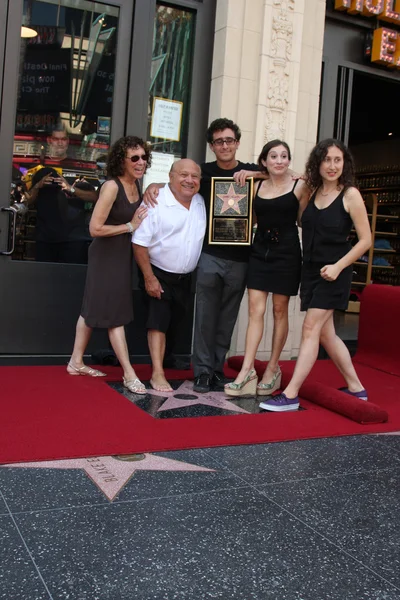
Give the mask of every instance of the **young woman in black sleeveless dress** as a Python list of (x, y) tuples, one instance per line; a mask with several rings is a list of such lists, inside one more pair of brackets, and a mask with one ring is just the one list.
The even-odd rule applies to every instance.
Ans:
[(146, 206), (139, 206), (141, 202), (140, 190), (138, 181), (143, 175), (150, 162), (150, 151), (148, 146), (142, 139), (132, 136), (128, 136), (117, 141), (110, 150), (107, 166), (107, 174), (111, 179), (103, 185), (90, 222), (90, 233), (95, 238), (90, 247), (85, 292), (80, 316), (77, 323), (74, 348), (67, 370), (70, 375), (86, 375), (94, 377), (103, 376), (102, 372), (84, 365), (83, 356), (91, 335), (93, 327), (107, 328), (110, 342), (123, 369), (123, 384), (131, 393), (146, 394), (145, 386), (139, 381), (130, 362), (125, 335), (124, 326), (133, 320), (132, 273), (133, 250), (131, 241), (132, 233), (136, 230), (147, 215)]
[[(334, 309), (346, 309), (349, 298), (353, 263), (371, 246), (371, 231), (364, 202), (359, 192), (354, 186), (354, 164), (351, 154), (341, 141), (329, 139), (320, 142), (311, 152), (306, 168), (307, 184), (316, 191), (302, 214), (303, 264), (300, 296), (303, 310), (307, 310), (303, 328), (300, 350), (293, 376), (284, 392), (261, 404), (261, 408), (276, 412), (297, 410), (299, 406), (298, 391), (316, 361), (320, 342), (343, 375), (347, 385), (342, 391), (367, 401), (367, 394), (357, 375), (347, 348), (335, 332), (333, 318)], [(354, 226), (359, 240), (352, 248), (348, 240), (350, 232)]]
[[(278, 361), (288, 335), (288, 308), (290, 296), (297, 296), (301, 270), (301, 252), (297, 224), (299, 207), (304, 207), (309, 197), (309, 191), (303, 180), (293, 181), (292, 174), (288, 171), (291, 158), (290, 150), (287, 144), (279, 140), (273, 140), (265, 145), (258, 160), (261, 169), (268, 172), (269, 178), (260, 182), (255, 189), (253, 208), (257, 222), (257, 230), (252, 246), (247, 280), (249, 308), (249, 322), (247, 330), (245, 355), (242, 368), (234, 382), (225, 385), (225, 394), (233, 396), (254, 395), (268, 395), (280, 387), (281, 375)], [(266, 370), (259, 384), (253, 363), (263, 334), (265, 313), (268, 293), (273, 294), (273, 304), (274, 324), (271, 356)]]

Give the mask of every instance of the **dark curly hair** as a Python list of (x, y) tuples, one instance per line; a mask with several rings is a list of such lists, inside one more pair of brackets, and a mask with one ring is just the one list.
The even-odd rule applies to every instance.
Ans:
[(221, 131), (225, 129), (230, 129), (234, 132), (236, 141), (239, 141), (241, 137), (241, 131), (237, 125), (232, 120), (225, 118), (218, 118), (212, 122), (209, 126), (207, 130), (206, 135), (207, 142), (211, 144), (213, 141), (213, 134), (217, 131)]
[(279, 139), (275, 139), (265, 144), (258, 158), (258, 164), (262, 171), (267, 171), (266, 167), (260, 162), (263, 160), (265, 161), (267, 157), (269, 152), (274, 148), (281, 145), (284, 146), (287, 151), (288, 155), (289, 161), (291, 160), (291, 152), (289, 147), (287, 143)]
[(349, 150), (341, 140), (330, 138), (321, 141), (313, 148), (309, 156), (306, 166), (306, 182), (310, 189), (318, 189), (323, 183), (320, 173), (320, 166), (327, 155), (329, 149), (333, 146), (337, 147), (343, 154), (344, 163), (343, 166), (343, 171), (339, 179), (339, 185), (343, 186), (345, 190), (355, 185), (355, 169), (354, 160)]
[(112, 146), (109, 151), (107, 159), (107, 165), (106, 169), (108, 178), (112, 178), (123, 175), (125, 170), (124, 166), (124, 162), (126, 155), (128, 149), (135, 149), (139, 147), (145, 151), (147, 158), (147, 164), (146, 169), (151, 166), (151, 149), (150, 145), (140, 138), (135, 136), (126, 136), (117, 140)]

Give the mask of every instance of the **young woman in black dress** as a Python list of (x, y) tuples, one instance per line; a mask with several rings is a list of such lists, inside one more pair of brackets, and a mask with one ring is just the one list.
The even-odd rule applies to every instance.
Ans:
[[(230, 396), (257, 395), (268, 395), (279, 388), (281, 381), (281, 374), (278, 361), (288, 335), (288, 308), (290, 296), (297, 296), (301, 270), (301, 252), (297, 224), (299, 209), (304, 208), (309, 198), (309, 190), (303, 180), (294, 180), (289, 168), (291, 157), (289, 146), (281, 140), (273, 140), (264, 146), (258, 160), (261, 170), (268, 172), (268, 179), (262, 180), (255, 188), (253, 208), (257, 222), (257, 228), (250, 256), (247, 285), (248, 289), (249, 319), (246, 337), (245, 355), (241, 371), (233, 382), (225, 385), (225, 393)], [(257, 350), (263, 335), (267, 298), (269, 293), (273, 294), (273, 310), (274, 322), (271, 357), (261, 380), (258, 384), (254, 364)]]
[(147, 215), (146, 206), (140, 206), (141, 198), (139, 183), (151, 161), (150, 147), (141, 139), (130, 135), (118, 140), (112, 147), (108, 156), (107, 171), (109, 179), (102, 187), (90, 221), (90, 232), (94, 240), (90, 247), (85, 292), (80, 316), (77, 323), (74, 347), (67, 371), (70, 375), (105, 376), (102, 372), (84, 365), (83, 356), (94, 327), (107, 328), (110, 342), (123, 369), (123, 384), (131, 393), (146, 394), (145, 386), (139, 381), (130, 362), (126, 340), (124, 326), (133, 320), (132, 277), (132, 267), (133, 253), (131, 240), (133, 231), (137, 229)]
[[(329, 139), (319, 142), (311, 152), (306, 168), (307, 183), (314, 192), (302, 215), (303, 262), (301, 288), (301, 308), (307, 312), (303, 326), (301, 346), (294, 373), (290, 382), (283, 392), (260, 404), (263, 409), (276, 412), (297, 410), (299, 406), (298, 392), (301, 386), (311, 370), (317, 358), (320, 342), (345, 379), (347, 386), (343, 391), (367, 401), (367, 393), (357, 375), (347, 348), (341, 339), (336, 335), (333, 318), (334, 308), (343, 310), (347, 307), (352, 277), (352, 264), (367, 251), (371, 244), (371, 233), (366, 209), (360, 193), (354, 186), (354, 165), (352, 157), (345, 145), (339, 140)], [(354, 226), (359, 241), (352, 247), (349, 241), (349, 233)]]

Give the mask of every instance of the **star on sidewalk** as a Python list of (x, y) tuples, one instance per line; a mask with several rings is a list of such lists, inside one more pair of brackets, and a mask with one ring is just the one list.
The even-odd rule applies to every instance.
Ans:
[(137, 471), (181, 471), (214, 472), (214, 470), (196, 465), (149, 454), (138, 454), (131, 457), (116, 458), (112, 456), (50, 461), (21, 463), (6, 465), (0, 467), (17, 468), (54, 469), (83, 469), (88, 476), (111, 502)]
[[(148, 394), (168, 398), (160, 407), (157, 412), (195, 405), (201, 404), (239, 413), (249, 414), (249, 411), (242, 408), (229, 401), (223, 392), (210, 391), (209, 393), (199, 394), (193, 391), (193, 381), (187, 380), (176, 389), (171, 392), (163, 392), (150, 389)], [(189, 396), (189, 398), (179, 398), (179, 396)]]
[(220, 211), (221, 214), (231, 209), (241, 215), (241, 211), (239, 205), (240, 200), (246, 197), (246, 194), (239, 194), (235, 192), (234, 185), (231, 183), (229, 187), (228, 193), (224, 194), (215, 194), (221, 201), (222, 199), (223, 205)]

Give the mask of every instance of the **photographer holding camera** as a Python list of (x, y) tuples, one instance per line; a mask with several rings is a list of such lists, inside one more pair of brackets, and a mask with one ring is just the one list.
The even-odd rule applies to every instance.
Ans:
[(94, 187), (84, 180), (75, 177), (70, 183), (67, 174), (65, 177), (60, 174), (67, 159), (69, 140), (66, 130), (59, 125), (47, 139), (49, 146), (49, 157), (46, 161), (46, 165), (35, 173), (32, 179), (32, 187), (26, 195), (28, 205), (35, 204), (37, 215), (35, 232), (36, 248), (36, 261), (86, 264), (88, 248), (91, 239), (88, 232), (87, 217), (84, 204), (97, 202), (98, 194)]

